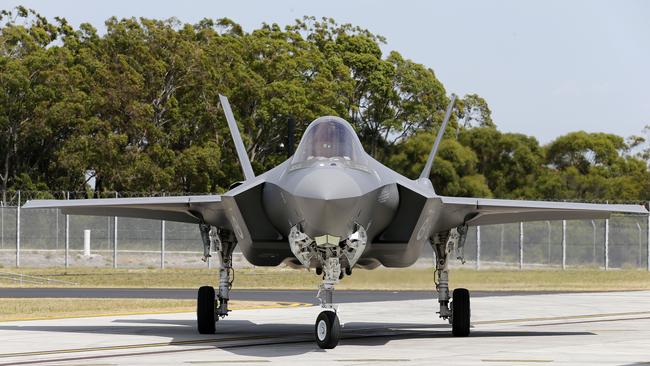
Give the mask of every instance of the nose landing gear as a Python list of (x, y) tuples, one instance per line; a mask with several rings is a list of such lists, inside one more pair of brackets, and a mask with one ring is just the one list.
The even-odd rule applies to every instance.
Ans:
[(323, 349), (331, 349), (336, 347), (340, 338), (340, 323), (337, 314), (336, 308), (333, 304), (333, 294), (335, 285), (339, 280), (341, 272), (341, 267), (338, 258), (331, 257), (323, 261), (323, 283), (319, 286), (319, 290), (317, 296), (321, 302), (321, 306), (324, 310), (318, 315), (315, 325), (315, 337), (318, 346)]
[(318, 297), (324, 310), (317, 317), (314, 330), (317, 345), (323, 349), (331, 349), (337, 346), (341, 335), (341, 327), (333, 300), (334, 287), (342, 277), (344, 273), (350, 275), (353, 267), (364, 251), (367, 240), (367, 235), (365, 230), (361, 225), (357, 225), (356, 231), (347, 238), (341, 241), (339, 237), (331, 235), (324, 235), (314, 240), (302, 232), (298, 224), (291, 229), (289, 236), (290, 248), (297, 259), (307, 268), (315, 266), (317, 275), (323, 275), (323, 281), (319, 288)]

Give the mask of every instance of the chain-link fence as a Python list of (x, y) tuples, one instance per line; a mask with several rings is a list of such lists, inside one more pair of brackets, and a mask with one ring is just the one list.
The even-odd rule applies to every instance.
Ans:
[[(202, 245), (198, 225), (145, 219), (64, 215), (57, 209), (18, 209), (19, 205), (27, 199), (51, 197), (61, 198), (84, 197), (79, 192), (73, 193), (30, 192), (22, 195), (17, 192), (3, 195), (0, 204), (0, 267), (46, 267), (69, 266), (179, 268), (211, 266), (201, 261)], [(580, 220), (533, 222), (473, 227), (469, 229), (464, 251), (466, 260), (476, 268), (497, 267), (532, 268), (545, 267), (565, 268), (569, 267), (620, 268), (640, 268), (649, 270), (650, 219), (649, 215), (614, 215), (608, 220)], [(236, 255), (236, 264), (247, 265), (241, 255)], [(147, 194), (120, 194), (118, 196), (143, 196)], [(428, 247), (424, 255), (431, 258), (432, 252)], [(105, 197), (115, 197), (116, 193), (108, 193)]]
[(648, 253), (650, 246), (648, 225), (650, 221), (647, 215), (613, 215), (609, 220), (581, 220), (532, 222), (486, 226), (470, 228), (465, 249), (465, 258), (477, 268), (500, 266), (522, 268), (552, 267), (565, 269), (569, 267), (589, 267), (606, 269), (615, 268), (637, 268), (650, 270), (648, 263), (650, 257)]
[[(21, 266), (26, 267), (81, 266), (114, 267), (199, 267), (208, 265), (199, 260), (202, 256), (202, 243), (197, 225), (144, 219), (90, 216), (62, 215), (58, 209), (23, 209), (19, 210), (15, 207), (0, 207), (0, 265), (7, 267)], [(89, 231), (89, 240), (84, 240), (85, 231)]]

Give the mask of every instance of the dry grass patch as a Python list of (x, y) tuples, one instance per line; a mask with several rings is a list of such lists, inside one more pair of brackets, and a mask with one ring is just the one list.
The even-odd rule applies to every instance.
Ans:
[[(544, 290), (567, 291), (650, 290), (650, 272), (639, 270), (615, 270), (605, 271), (598, 269), (544, 270), (540, 269), (522, 270), (511, 269), (505, 270), (489, 269), (478, 271), (463, 268), (451, 269), (450, 277), (451, 287), (464, 287), (474, 290), (513, 291), (540, 291)], [(207, 284), (216, 285), (219, 272), (215, 269), (122, 269), (96, 268), (77, 268), (21, 269), (13, 272), (79, 283), (75, 286), (53, 283), (42, 285), (23, 285), (37, 287), (111, 287), (140, 288), (196, 288)], [(372, 271), (355, 269), (352, 276), (346, 277), (337, 285), (337, 289), (403, 290), (432, 290), (434, 286), (433, 268), (416, 268), (394, 269), (380, 268)], [(316, 290), (321, 278), (311, 271), (282, 268), (237, 269), (233, 290), (242, 289), (299, 289)], [(0, 279), (0, 286), (9, 287), (16, 287), (20, 284)]]
[[(192, 312), (196, 310), (196, 300), (137, 299), (94, 299), (72, 298), (29, 298), (25, 299), (3, 298), (0, 302), (0, 321), (46, 319), (116, 315), (186, 312)], [(284, 306), (275, 302), (243, 301), (232, 300), (229, 304), (232, 310), (238, 310), (277, 307)]]

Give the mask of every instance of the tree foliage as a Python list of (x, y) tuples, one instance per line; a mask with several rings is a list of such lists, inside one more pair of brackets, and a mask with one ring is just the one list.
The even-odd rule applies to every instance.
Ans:
[[(74, 28), (64, 18), (46, 19), (33, 10), (19, 7), (0, 12), (0, 189), (83, 190), (89, 178), (95, 178), (97, 191), (146, 191), (221, 192), (242, 176), (217, 95), (228, 95), (254, 168), (259, 174), (286, 159), (287, 120), (296, 121), (295, 138), (300, 136), (311, 120), (323, 115), (339, 115), (352, 123), (367, 151), (402, 174), (415, 179), (422, 169), (449, 102), (448, 94), (432, 70), (395, 52), (382, 53), (383, 38), (364, 29), (325, 18), (306, 17), (287, 27), (267, 23), (247, 33), (231, 19), (204, 19), (195, 24), (183, 24), (176, 19), (108, 18), (104, 35), (87, 23)], [(487, 101), (475, 93), (457, 99), (449, 129), (456, 132), (445, 135), (430, 176), (438, 193), (450, 195), (518, 198), (642, 200), (650, 198), (647, 160), (650, 156), (643, 137), (626, 140), (610, 134), (577, 132), (563, 136), (544, 147), (533, 137), (498, 131)]]

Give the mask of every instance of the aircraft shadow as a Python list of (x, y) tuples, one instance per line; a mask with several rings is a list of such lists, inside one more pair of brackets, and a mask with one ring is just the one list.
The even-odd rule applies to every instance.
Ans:
[[(129, 335), (169, 337), (176, 346), (193, 345), (192, 340), (200, 341), (202, 347), (214, 345), (214, 349), (222, 349), (237, 355), (264, 357), (280, 357), (322, 351), (315, 344), (313, 338), (314, 325), (310, 324), (273, 323), (258, 324), (245, 320), (221, 320), (217, 325), (217, 335), (197, 335), (195, 321), (183, 320), (155, 319), (116, 319), (108, 326), (41, 326), (37, 325), (13, 326), (0, 326), (0, 330), (9, 330), (87, 334)], [(382, 322), (350, 322), (343, 325), (341, 345), (370, 346), (381, 346), (393, 340), (402, 339), (450, 338), (450, 326), (445, 324), (386, 323)], [(485, 331), (475, 330), (470, 334), (472, 338), (570, 336), (595, 334), (590, 332), (531, 331), (511, 330)], [(203, 342), (211, 340), (215, 342)]]

